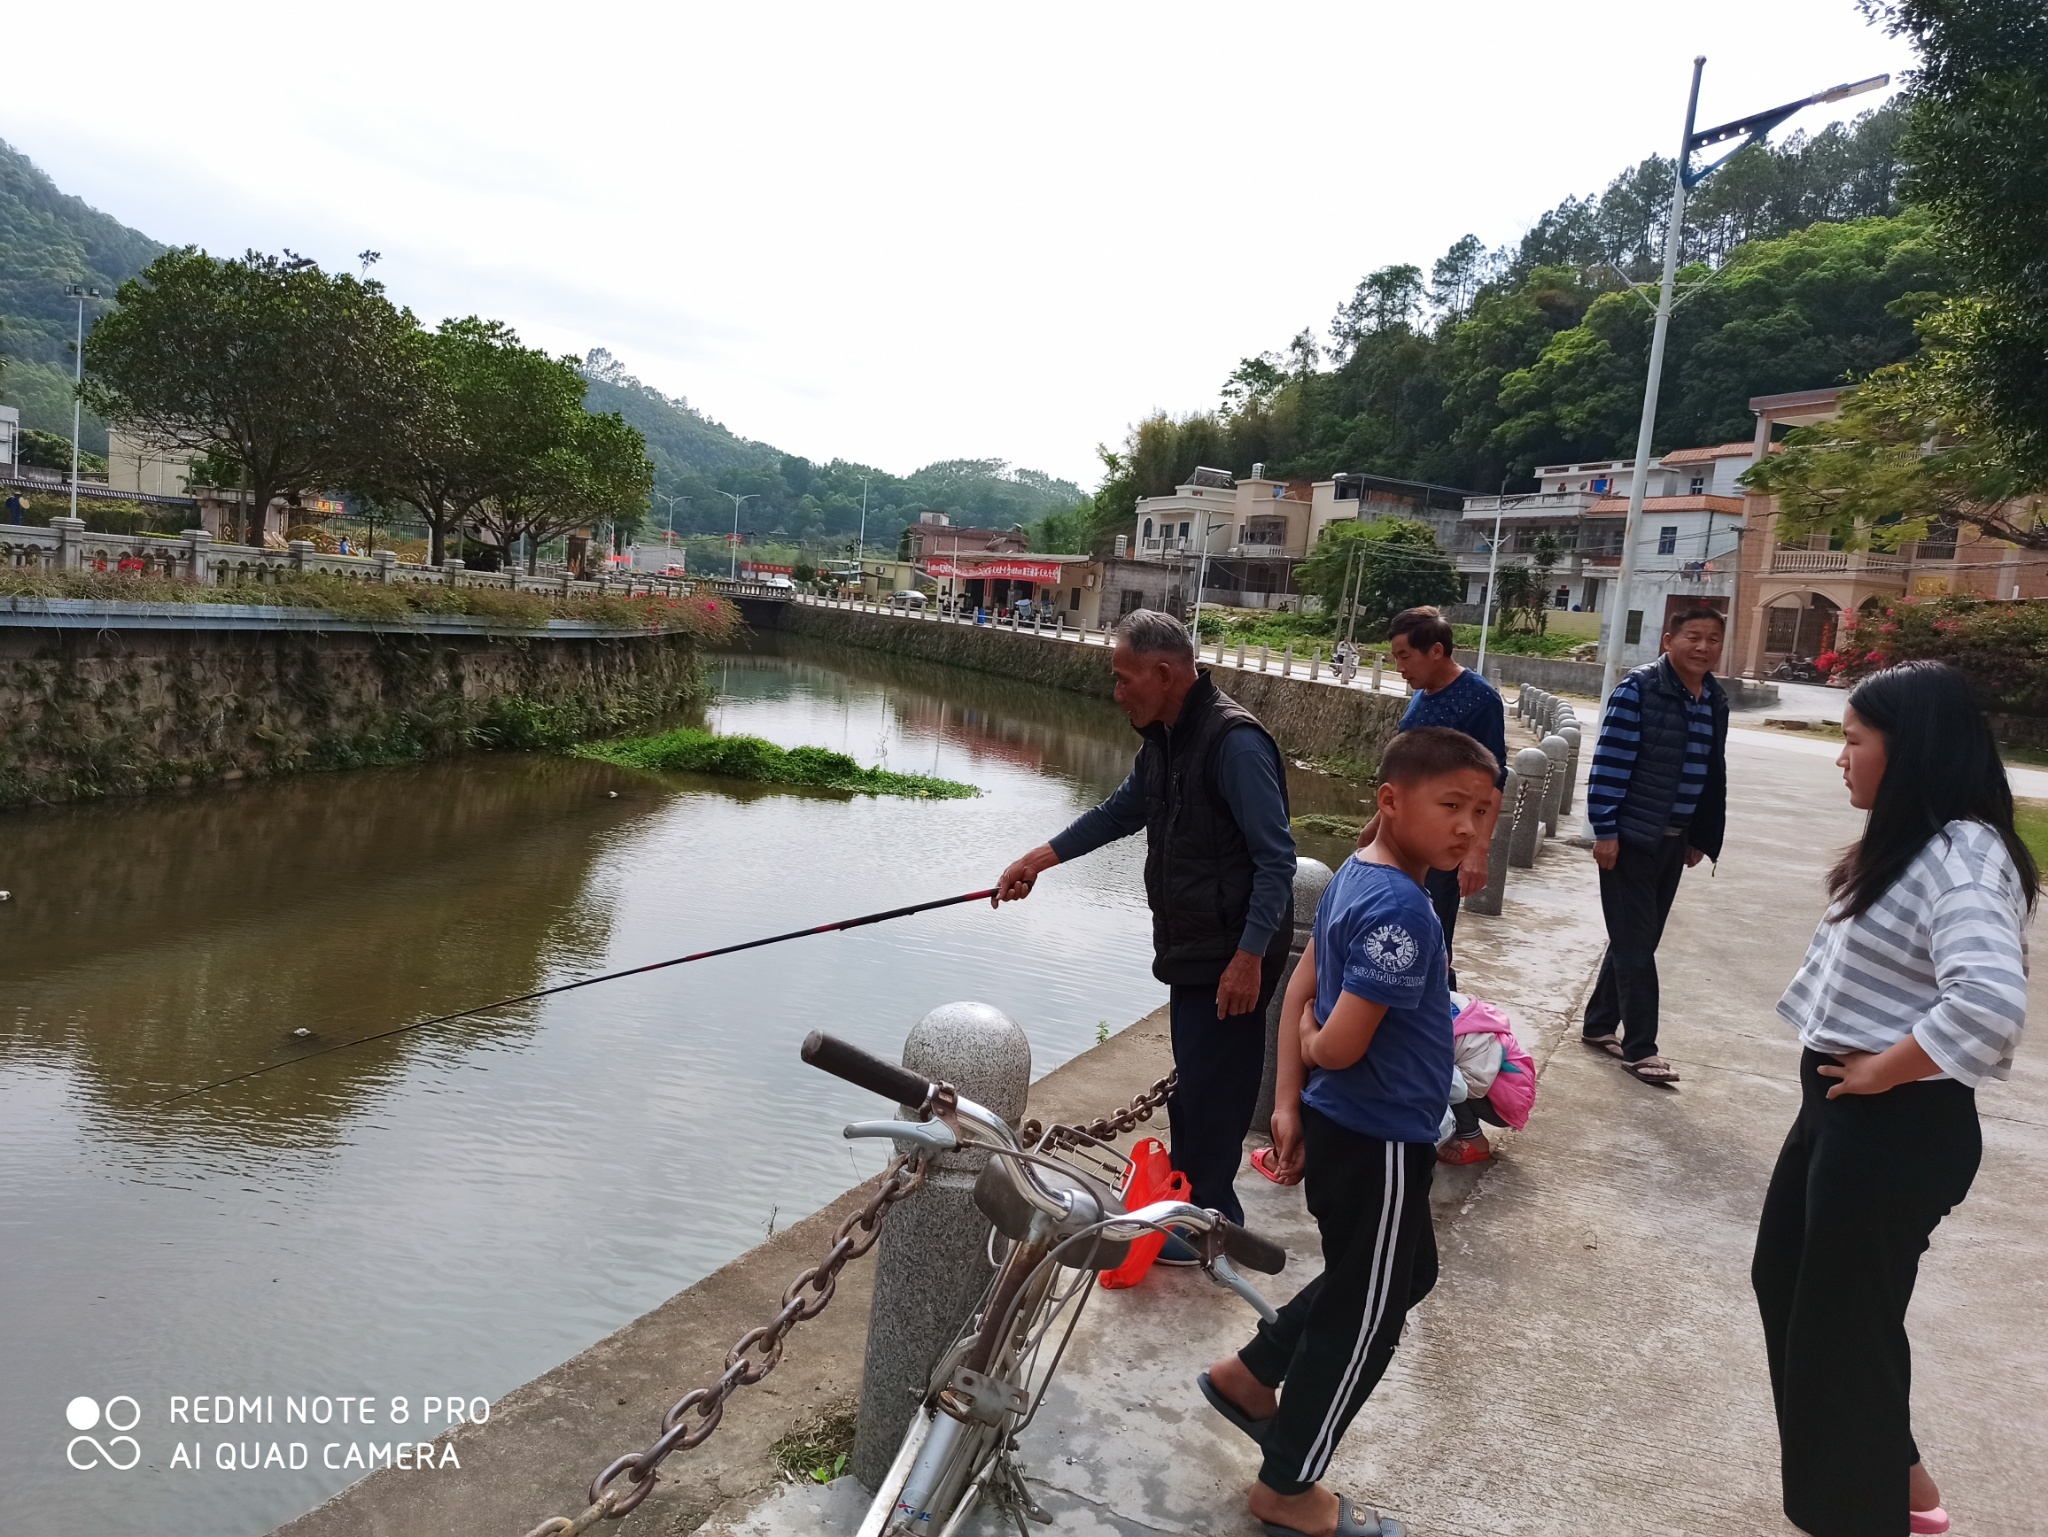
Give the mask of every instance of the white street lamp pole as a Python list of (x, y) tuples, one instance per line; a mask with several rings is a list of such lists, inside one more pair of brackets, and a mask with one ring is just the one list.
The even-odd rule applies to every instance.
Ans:
[(72, 450), (70, 500), (70, 517), (76, 519), (78, 515), (78, 490), (82, 404), (83, 307), (86, 297), (100, 298), (97, 288), (73, 284), (65, 292), (77, 301), (77, 321), (74, 380), (74, 427), (72, 437)]
[(861, 509), (859, 531), (857, 538), (857, 565), (864, 571), (864, 542), (865, 520), (867, 510), (869, 482), (871, 477), (863, 474), (863, 495)]
[(1476, 670), (1483, 676), (1488, 646), (1490, 616), (1494, 607), (1499, 548), (1501, 540), (1505, 493), (1503, 484), (1502, 495), (1497, 499), (1495, 524), (1489, 554), (1489, 565), (1485, 592), (1483, 597), (1481, 633), (1477, 656)]
[[(1687, 194), (1741, 149), (1762, 141), (1773, 129), (1806, 106), (1839, 101), (1889, 84), (1889, 74), (1838, 86), (1804, 99), (1710, 129), (1695, 132), (1694, 123), (1705, 56), (1696, 56), (1675, 175), (1659, 298), (1648, 365), (1629, 502), (1623, 530), (1620, 563), (1609, 608), (1601, 698), (1602, 710), (1620, 677), (1638, 533), (1647, 485), (1663, 359), (1672, 308)], [(1738, 138), (1744, 142), (1695, 172), (1690, 165), (1693, 151)]]
[(719, 492), (733, 501), (734, 507), (733, 532), (731, 538), (729, 573), (729, 580), (736, 580), (737, 572), (737, 550), (739, 546), (739, 526), (740, 508), (744, 501), (754, 499), (759, 493), (736, 495), (732, 493)]
[(1192, 632), (1196, 650), (1199, 655), (1201, 643), (1199, 626), (1204, 592), (1206, 584), (1206, 571), (1212, 537), (1216, 528), (1228, 526), (1229, 519), (1211, 522), (1205, 519), (1201, 554), (1198, 566), (1197, 591), (1193, 614), (1193, 625)]

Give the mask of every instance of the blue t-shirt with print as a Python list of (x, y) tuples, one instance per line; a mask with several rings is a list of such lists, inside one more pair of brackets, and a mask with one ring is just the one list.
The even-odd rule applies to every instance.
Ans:
[(1436, 1143), (1450, 1091), (1454, 1057), (1445, 947), (1441, 928), (1424, 888), (1400, 870), (1352, 855), (1339, 867), (1318, 906), (1314, 927), (1317, 1021), (1327, 1022), (1343, 991), (1386, 1007), (1386, 1013), (1360, 1061), (1342, 1069), (1311, 1068), (1302, 1101), (1358, 1135), (1406, 1143)]

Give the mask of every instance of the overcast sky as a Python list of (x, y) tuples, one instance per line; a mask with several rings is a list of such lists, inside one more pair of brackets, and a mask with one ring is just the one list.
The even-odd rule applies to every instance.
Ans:
[[(1205, 408), (1234, 362), (1326, 322), (1363, 272), (1394, 261), (1427, 265), (1464, 232), (1501, 244), (1566, 195), (1591, 191), (1648, 152), (1674, 152), (1692, 55), (1709, 55), (1700, 121), (1707, 125), (1912, 62), (1846, 0), (1727, 0), (1685, 7), (1632, 0), (1301, 3), (701, 4), (456, 5), (437, 0), (313, 7), (185, 2), (42, 9), (9, 22), (9, 52), (37, 65), (8, 71), (0, 130), (65, 188), (155, 238), (225, 253), (288, 247), (344, 269), (369, 247), (393, 296), (428, 321), (471, 312), (504, 319), (551, 351), (609, 347), (633, 373), (746, 434), (814, 458), (849, 457), (901, 472), (942, 457), (995, 457), (1095, 484), (1094, 447), (1150, 411)], [(1880, 96), (1802, 116), (1809, 131)]]

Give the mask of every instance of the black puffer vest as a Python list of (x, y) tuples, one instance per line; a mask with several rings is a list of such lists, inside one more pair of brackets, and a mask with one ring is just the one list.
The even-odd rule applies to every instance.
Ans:
[[(1628, 788), (1617, 815), (1617, 830), (1622, 842), (1655, 849), (1671, 823), (1688, 739), (1687, 690), (1666, 657), (1633, 670), (1640, 701), (1640, 738)], [(1706, 785), (1687, 827), (1687, 844), (1716, 860), (1723, 842), (1726, 814), (1725, 746), (1730, 712), (1727, 696), (1714, 676), (1706, 675), (1702, 695), (1713, 711), (1714, 738)]]
[[(1153, 918), (1156, 979), (1171, 986), (1201, 986), (1215, 983), (1235, 953), (1248, 914), (1255, 870), (1248, 844), (1221, 793), (1216, 776), (1216, 749), (1230, 730), (1256, 730), (1279, 760), (1279, 748), (1252, 714), (1217, 688), (1204, 668), (1170, 729), (1157, 723), (1140, 730), (1144, 743), (1133, 769), (1145, 796), (1147, 844), (1145, 883)], [(1284, 951), (1292, 932), (1291, 900), (1272, 942)], [(1283, 800), (1286, 794), (1283, 762), (1281, 780)]]

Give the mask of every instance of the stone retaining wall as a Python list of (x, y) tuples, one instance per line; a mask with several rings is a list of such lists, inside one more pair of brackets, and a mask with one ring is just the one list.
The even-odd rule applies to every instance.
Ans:
[[(1107, 698), (1113, 693), (1108, 650), (1103, 646), (1009, 630), (798, 602), (783, 610), (782, 629), (832, 643), (871, 649), (1023, 680), (1049, 687)], [(1257, 715), (1286, 753), (1299, 757), (1348, 759), (1374, 766), (1406, 707), (1406, 698), (1307, 680), (1305, 659), (1296, 661), (1296, 676), (1282, 677), (1277, 656), (1267, 672), (1223, 666), (1215, 669), (1218, 685)]]
[(200, 781), (413, 759), (484, 745), (528, 746), (631, 729), (669, 716), (698, 692), (701, 674), (691, 641), (679, 636), (434, 635), (382, 632), (77, 629), (22, 625), (0, 628), (0, 808), (136, 792)]

